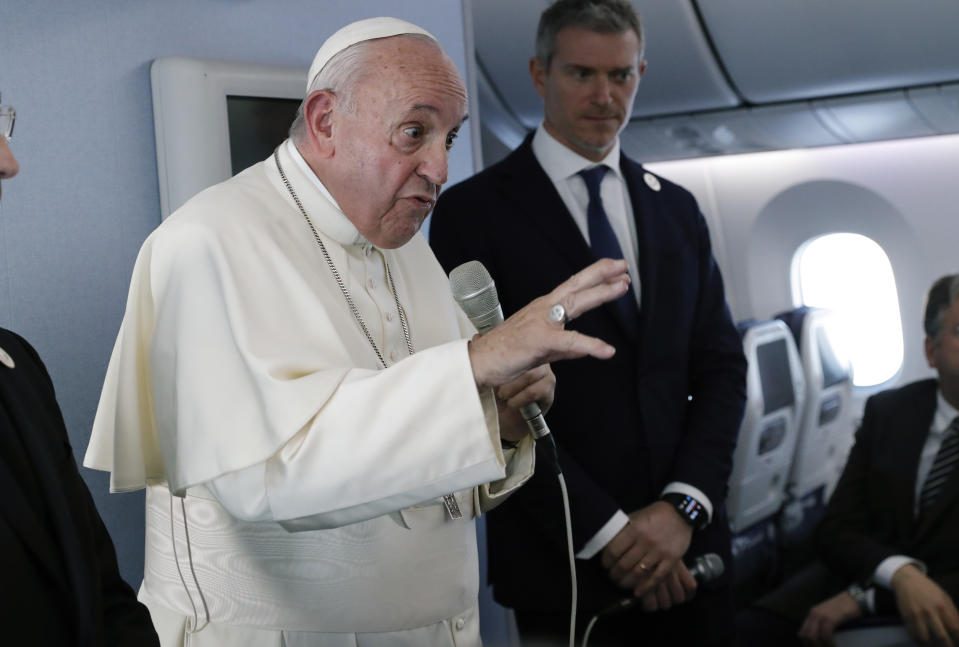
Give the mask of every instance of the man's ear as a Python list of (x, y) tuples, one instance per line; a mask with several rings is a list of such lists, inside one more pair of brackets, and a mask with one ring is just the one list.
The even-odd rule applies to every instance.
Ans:
[(307, 97), (304, 107), (304, 115), (306, 128), (310, 142), (321, 157), (332, 157), (335, 148), (333, 139), (334, 129), (334, 109), (337, 99), (336, 94), (329, 90), (320, 90), (312, 93)]
[(924, 348), (925, 354), (929, 367), (936, 369), (937, 367), (935, 352), (937, 344), (933, 338), (927, 336), (925, 337)]
[(529, 72), (535, 88), (538, 94), (542, 99), (545, 95), (545, 78), (548, 71), (544, 67), (539, 59), (535, 56), (529, 60)]

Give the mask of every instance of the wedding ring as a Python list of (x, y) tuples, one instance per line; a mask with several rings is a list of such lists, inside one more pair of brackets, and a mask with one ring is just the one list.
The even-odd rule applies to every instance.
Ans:
[(552, 322), (566, 324), (569, 320), (566, 314), (566, 311), (564, 306), (560, 304), (556, 304), (549, 310), (549, 318)]
[(648, 572), (649, 571), (649, 567), (643, 563), (642, 562), (638, 564), (638, 568), (644, 572)]

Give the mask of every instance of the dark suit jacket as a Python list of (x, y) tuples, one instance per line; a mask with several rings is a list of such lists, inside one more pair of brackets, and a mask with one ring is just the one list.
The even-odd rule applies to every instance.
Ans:
[(0, 346), (15, 360), (14, 370), (0, 364), (0, 568), (3, 580), (0, 589), (0, 642), (12, 645), (159, 645), (148, 611), (136, 601), (133, 590), (120, 578), (114, 548), (86, 486), (78, 472), (51, 381), (36, 351), (22, 337), (0, 328)]
[[(706, 224), (691, 193), (660, 177), (661, 190), (655, 192), (644, 180), (644, 169), (624, 156), (621, 161), (636, 219), (641, 289), (641, 311), (638, 329), (625, 327), (615, 307), (608, 304), (576, 319), (568, 327), (604, 339), (617, 348), (615, 357), (605, 361), (590, 358), (556, 363), (556, 399), (547, 419), (560, 448), (560, 460), (570, 492), (575, 550), (579, 550), (620, 508), (628, 513), (655, 501), (668, 482), (679, 481), (694, 485), (710, 497), (716, 511), (713, 524), (695, 534), (689, 556), (718, 551), (729, 564), (728, 529), (723, 508), (733, 449), (745, 401), (745, 362), (740, 341), (726, 305), (721, 277), (713, 258)], [(479, 259), (491, 273), (507, 317), (595, 260), (555, 189), (532, 153), (530, 137), (499, 164), (442, 193), (433, 216), (429, 240), (446, 271), (467, 260)], [(509, 607), (561, 612), (569, 606), (569, 584), (563, 511), (558, 485), (542, 453), (535, 477), (488, 517), (490, 575), (496, 599)], [(597, 558), (578, 565), (582, 609), (597, 609), (624, 594), (610, 583)]]
[[(914, 519), (913, 505), (919, 458), (936, 410), (938, 383), (934, 379), (917, 382), (872, 396), (866, 403), (862, 423), (840, 480), (832, 496), (818, 532), (821, 555), (828, 568), (847, 582), (867, 580), (886, 557), (899, 554), (917, 558), (926, 564), (929, 576), (947, 591), (954, 601), (959, 602), (959, 470), (954, 471), (931, 509)], [(891, 592), (877, 588), (877, 613), (897, 613)]]

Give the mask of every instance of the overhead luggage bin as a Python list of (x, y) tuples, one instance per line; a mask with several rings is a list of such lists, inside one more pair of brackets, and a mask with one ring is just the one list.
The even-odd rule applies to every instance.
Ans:
[(729, 0), (725, 2), (698, 2), (706, 32), (712, 40), (719, 58), (737, 90), (750, 103), (783, 102), (959, 81), (959, 49), (956, 45), (956, 35), (959, 31), (959, 4), (953, 0), (923, 0), (919, 3), (899, 0), (845, 0), (841, 2), (770, 2), (766, 0)]
[(808, 102), (793, 103), (651, 119), (635, 120), (628, 124), (622, 135), (624, 150), (641, 162), (649, 162), (707, 156), (846, 144), (849, 139), (837, 136), (811, 108)]
[(910, 88), (907, 92), (908, 100), (913, 107), (930, 126), (939, 134), (952, 134), (959, 133), (959, 83), (920, 88)]
[(866, 101), (863, 97), (841, 97), (812, 102), (812, 107), (822, 121), (849, 143), (853, 143), (926, 136), (937, 134), (913, 107), (904, 91), (871, 94)]

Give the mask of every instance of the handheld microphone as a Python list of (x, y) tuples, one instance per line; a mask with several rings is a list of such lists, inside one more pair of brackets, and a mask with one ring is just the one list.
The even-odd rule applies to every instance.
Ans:
[[(687, 566), (687, 568), (699, 587), (708, 587), (716, 582), (725, 570), (724, 563), (721, 557), (715, 553), (706, 553), (693, 559), (692, 564)], [(600, 612), (597, 616), (604, 616), (630, 608), (639, 602), (639, 598), (629, 597), (620, 600)]]
[(725, 567), (722, 559), (717, 553), (708, 553), (697, 557), (693, 561), (692, 566), (688, 567), (689, 572), (694, 578), (699, 586), (707, 586), (715, 582), (724, 573)]
[[(460, 265), (450, 272), (449, 277), (454, 298), (480, 333), (485, 334), (504, 321), (503, 313), (501, 308), (493, 279), (485, 267), (481, 262), (473, 260)], [(533, 402), (519, 408), (536, 440), (549, 436), (550, 432), (538, 404)]]

